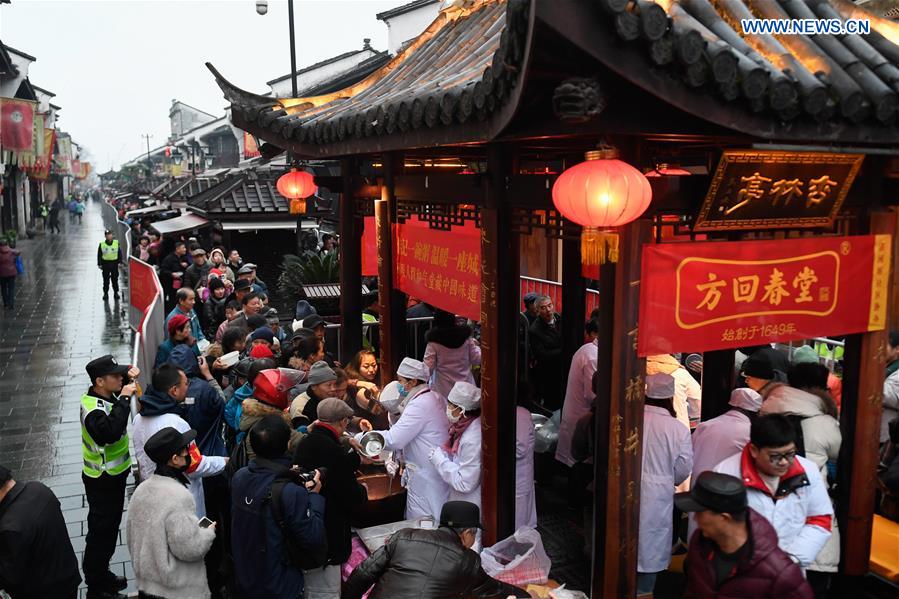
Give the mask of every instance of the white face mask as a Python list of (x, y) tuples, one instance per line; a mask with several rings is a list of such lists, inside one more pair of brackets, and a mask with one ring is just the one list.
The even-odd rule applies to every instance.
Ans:
[(454, 413), (452, 405), (448, 405), (446, 409), (446, 414), (448, 419), (450, 423), (454, 423), (458, 422), (461, 418), (463, 414), (455, 415)]

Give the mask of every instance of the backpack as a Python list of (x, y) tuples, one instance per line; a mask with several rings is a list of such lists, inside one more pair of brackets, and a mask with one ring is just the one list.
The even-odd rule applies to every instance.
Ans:
[(225, 468), (226, 479), (231, 480), (235, 473), (242, 468), (248, 465), (249, 459), (246, 445), (249, 435), (249, 429), (239, 443), (235, 444), (230, 454), (228, 463)]
[(262, 458), (257, 457), (256, 462), (266, 468), (278, 473), (273, 482), (267, 499), (270, 503), (273, 518), (281, 530), (284, 540), (285, 552), (284, 561), (301, 570), (311, 570), (325, 567), (328, 563), (328, 545), (326, 540), (316, 547), (308, 548), (300, 548), (288, 529), (284, 514), (282, 498), (284, 487), (289, 484), (297, 484), (290, 474), (288, 469), (278, 464)]

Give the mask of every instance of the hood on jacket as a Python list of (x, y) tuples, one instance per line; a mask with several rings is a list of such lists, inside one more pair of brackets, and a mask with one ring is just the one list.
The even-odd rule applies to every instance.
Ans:
[(287, 424), (293, 429), (291, 422), (290, 415), (285, 411), (277, 409), (277, 408), (264, 403), (252, 397), (248, 397), (242, 403), (240, 430), (247, 431), (259, 420), (264, 417), (274, 414), (281, 415)]
[(171, 352), (168, 362), (175, 365), (184, 370), (185, 373), (189, 378), (199, 376), (199, 366), (197, 360), (197, 356), (189, 346), (182, 344), (178, 344)]
[(426, 341), (436, 343), (452, 349), (458, 348), (462, 346), (472, 334), (472, 328), (466, 325), (455, 325), (455, 326), (443, 328), (432, 328), (426, 335)]
[(827, 410), (823, 399), (818, 395), (786, 385), (779, 385), (772, 389), (765, 399), (760, 410), (761, 415), (777, 413), (801, 416), (805, 418), (827, 414)]
[(151, 417), (171, 413), (177, 414), (183, 418), (187, 414), (186, 406), (177, 402), (168, 394), (149, 386), (140, 399), (141, 408), (140, 413), (142, 417)]

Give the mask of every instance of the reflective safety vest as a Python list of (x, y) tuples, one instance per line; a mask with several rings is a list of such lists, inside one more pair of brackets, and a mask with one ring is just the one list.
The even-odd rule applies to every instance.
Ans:
[(118, 258), (119, 244), (118, 240), (113, 240), (111, 244), (107, 244), (105, 241), (100, 243), (101, 256), (103, 261), (116, 261)]
[(102, 399), (86, 394), (81, 399), (81, 427), (83, 458), (83, 472), (87, 477), (98, 478), (105, 472), (110, 475), (117, 475), (128, 471), (131, 465), (129, 450), (129, 439), (126, 431), (119, 440), (109, 445), (100, 445), (92, 439), (85, 426), (85, 420), (90, 413), (99, 410), (109, 415), (112, 404)]

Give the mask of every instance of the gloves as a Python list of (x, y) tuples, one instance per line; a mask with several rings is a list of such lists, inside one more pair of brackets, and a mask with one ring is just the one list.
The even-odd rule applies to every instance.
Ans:
[(399, 463), (394, 460), (391, 454), (385, 461), (385, 465), (388, 475), (392, 477), (396, 475), (399, 470)]
[(441, 464), (447, 460), (447, 458), (445, 454), (441, 448), (434, 446), (430, 451), (428, 457), (430, 463), (432, 463), (435, 467), (439, 467)]

